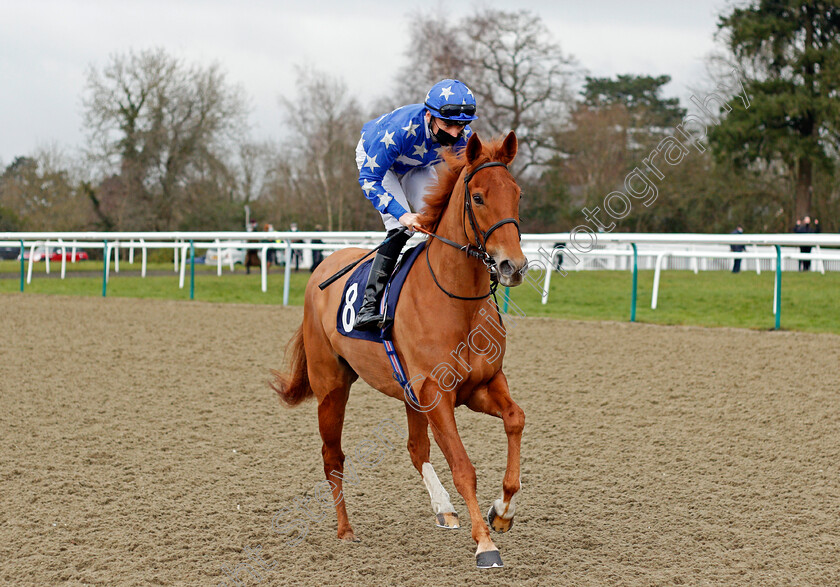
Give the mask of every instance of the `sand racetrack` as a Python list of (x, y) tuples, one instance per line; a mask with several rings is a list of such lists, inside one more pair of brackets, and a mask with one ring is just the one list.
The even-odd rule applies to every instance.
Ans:
[[(217, 585), (228, 580), (221, 567), (238, 568), (241, 585), (837, 585), (840, 577), (840, 336), (520, 318), (511, 333), (505, 366), (514, 396), (526, 413), (519, 508), (512, 532), (494, 536), (506, 568), (477, 571), (466, 510), (439, 450), (433, 445), (432, 460), (465, 524), (459, 531), (436, 530), (424, 485), (413, 467), (400, 437), (375, 466), (359, 468), (356, 486), (345, 485), (349, 514), (360, 544), (336, 540), (334, 513), (312, 524), (297, 547), (271, 528), (274, 512), (307, 499), (323, 474), (314, 402), (283, 410), (267, 384), (269, 369), (281, 367), (283, 346), (300, 321), (302, 309), (125, 299), (75, 298), (26, 294), (2, 296), (0, 355), (0, 585)], [(484, 510), (499, 495), (507, 449), (501, 421), (460, 408), (457, 413), (461, 435), (478, 473), (478, 498)], [(387, 417), (404, 426), (404, 406), (357, 382), (348, 405), (344, 447), (348, 455)], [(269, 569), (248, 576), (245, 547), (258, 548)]]

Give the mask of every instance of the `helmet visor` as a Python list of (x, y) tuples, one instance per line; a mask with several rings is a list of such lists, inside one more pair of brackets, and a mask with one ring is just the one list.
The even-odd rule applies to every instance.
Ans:
[(429, 108), (439, 113), (441, 118), (448, 119), (452, 119), (469, 120), (475, 118), (476, 106), (475, 104), (443, 104), (437, 109), (426, 102), (425, 105)]

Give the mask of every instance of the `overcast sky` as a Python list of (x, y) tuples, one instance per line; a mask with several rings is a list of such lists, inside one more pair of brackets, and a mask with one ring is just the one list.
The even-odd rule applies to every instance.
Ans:
[(8, 164), (15, 156), (30, 154), (37, 148), (54, 144), (70, 154), (85, 141), (81, 125), (81, 102), (87, 66), (103, 68), (111, 54), (161, 46), (171, 54), (200, 64), (221, 63), (230, 81), (242, 85), (252, 104), (251, 122), (255, 138), (278, 138), (282, 135), (279, 96), (294, 97), (295, 65), (306, 65), (343, 77), (351, 92), (365, 104), (387, 93), (405, 61), (403, 54), (412, 12), (419, 7), (442, 10), (455, 21), (482, 5), (506, 10), (527, 9), (540, 16), (566, 54), (571, 54), (591, 75), (608, 76), (625, 73), (673, 76), (665, 94), (686, 100), (691, 89), (702, 85), (705, 78), (704, 58), (713, 50), (717, 16), (730, 3), (726, 0), (592, 0), (539, 0), (405, 3), (380, 0), (330, 0), (326, 1), (250, 0), (0, 0), (0, 164)]

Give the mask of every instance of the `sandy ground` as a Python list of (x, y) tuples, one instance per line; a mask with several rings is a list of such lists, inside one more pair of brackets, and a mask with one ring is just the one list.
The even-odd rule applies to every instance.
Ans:
[[(282, 365), (282, 348), (301, 318), (301, 309), (142, 300), (51, 297), (27, 294), (2, 296), (0, 355), (0, 583), (14, 585), (232, 585), (222, 567), (236, 573), (241, 585), (830, 585), (840, 581), (840, 336), (826, 335), (521, 319), (511, 333), (506, 368), (514, 396), (526, 413), (521, 497), (513, 531), (494, 536), (506, 568), (477, 571), (463, 501), (455, 492), (447, 466), (436, 446), (431, 457), (466, 525), (459, 531), (434, 529), (428, 496), (399, 437), (374, 466), (359, 468), (357, 485), (344, 485), (351, 521), (361, 542), (352, 545), (335, 539), (335, 513), (311, 525), (298, 546), (271, 529), (274, 513), (310, 498), (323, 475), (314, 403), (284, 410), (267, 386), (268, 370)], [(500, 421), (459, 408), (458, 419), (465, 444), (478, 472), (479, 499), (485, 509), (500, 493), (506, 446)], [(387, 417), (404, 426), (403, 406), (358, 382), (352, 392), (345, 430), (345, 452), (371, 439), (378, 424)], [(248, 551), (261, 557), (264, 567), (248, 558)]]

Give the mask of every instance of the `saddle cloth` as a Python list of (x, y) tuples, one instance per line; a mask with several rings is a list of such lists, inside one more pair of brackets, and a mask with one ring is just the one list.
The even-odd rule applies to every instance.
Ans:
[[(352, 328), (363, 301), (364, 292), (373, 259), (370, 259), (355, 269), (345, 285), (337, 315), (337, 331), (343, 335), (349, 337), (382, 343), (391, 339), (391, 321), (384, 330), (364, 331), (357, 331)], [(417, 258), (423, 250), (426, 243), (425, 241), (412, 248), (405, 251), (400, 261), (392, 275), (380, 302), (380, 312), (384, 311), (386, 316), (393, 320), (400, 293), (409, 271)]]

